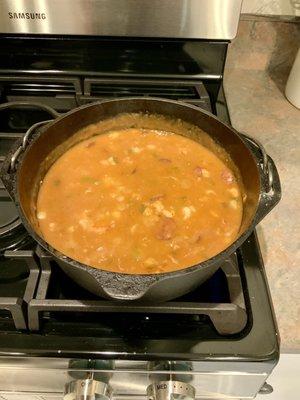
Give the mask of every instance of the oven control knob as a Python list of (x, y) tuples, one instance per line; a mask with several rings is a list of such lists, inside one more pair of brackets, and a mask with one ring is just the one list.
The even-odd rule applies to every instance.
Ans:
[(72, 381), (66, 385), (65, 390), (64, 396), (64, 400), (112, 400), (112, 391), (111, 387), (107, 384), (102, 382), (91, 379), (84, 379), (82, 380), (76, 380)]
[(194, 387), (189, 384), (183, 382), (177, 381), (160, 381), (162, 382), (157, 382), (150, 385), (147, 389), (147, 396), (148, 400), (171, 400), (175, 399), (186, 400), (195, 400), (195, 391)]

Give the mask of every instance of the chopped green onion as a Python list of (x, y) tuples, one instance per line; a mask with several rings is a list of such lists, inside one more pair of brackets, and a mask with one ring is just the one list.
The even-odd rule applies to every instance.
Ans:
[(55, 179), (53, 183), (54, 185), (54, 186), (58, 187), (61, 183), (60, 179)]
[(143, 214), (146, 208), (145, 204), (141, 203), (143, 204), (140, 204), (139, 209), (140, 213)]

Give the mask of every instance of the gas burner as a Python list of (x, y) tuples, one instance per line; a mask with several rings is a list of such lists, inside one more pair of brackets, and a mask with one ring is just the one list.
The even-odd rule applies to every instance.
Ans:
[(6, 295), (13, 295), (14, 293), (8, 291), (4, 286), (14, 283), (21, 282), (23, 285), (23, 280), (27, 279), (29, 275), (28, 269), (25, 263), (19, 261), (12, 258), (8, 258), (6, 252), (6, 257), (3, 257), (0, 262), (1, 267), (0, 285), (2, 285), (0, 292), (3, 297), (3, 292), (6, 292)]
[[(8, 194), (2, 185), (0, 180), (0, 254), (3, 254), (5, 250), (13, 250), (25, 248), (29, 245), (32, 240), (23, 226), (19, 217), (15, 206)], [(0, 279), (1, 282), (1, 276)]]
[[(7, 218), (7, 221), (1, 221), (0, 234), (0, 254), (7, 250), (23, 249), (28, 247), (32, 241), (30, 237), (27, 233), (22, 224), (20, 220), (16, 215), (11, 220)], [(10, 209), (14, 212), (12, 203), (8, 205), (4, 204), (4, 208), (0, 199), (0, 208), (8, 209), (8, 216)]]

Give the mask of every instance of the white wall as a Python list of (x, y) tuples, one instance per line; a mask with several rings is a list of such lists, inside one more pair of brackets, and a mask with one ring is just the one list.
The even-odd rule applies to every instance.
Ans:
[(282, 15), (300, 15), (300, 0), (243, 0), (242, 12), (245, 13), (265, 14)]

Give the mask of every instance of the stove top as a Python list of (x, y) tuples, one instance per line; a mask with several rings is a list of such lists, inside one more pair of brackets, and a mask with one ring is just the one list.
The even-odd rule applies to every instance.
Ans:
[[(209, 280), (187, 295), (162, 304), (118, 303), (95, 297), (77, 285), (65, 275), (52, 258), (31, 239), (20, 222), (16, 210), (0, 180), (0, 372), (0, 397), (6, 400), (26, 399), (45, 400), (61, 399), (64, 385), (71, 380), (80, 379), (66, 389), (69, 394), (80, 391), (76, 385), (87, 389), (98, 381), (96, 389), (108, 390), (107, 383), (114, 389), (115, 399), (144, 399), (149, 384), (159, 381), (168, 382), (148, 388), (148, 399), (158, 398), (152, 393), (171, 389), (168, 385), (174, 381), (173, 389), (180, 393), (184, 390), (193, 397), (195, 387), (198, 398), (253, 398), (257, 393), (276, 364), (279, 356), (279, 337), (258, 242), (255, 231)], [(32, 125), (49, 119), (48, 105), (61, 114), (80, 105), (99, 100), (128, 96), (142, 96), (161, 97), (187, 102), (213, 113), (229, 125), (230, 121), (222, 84), (222, 79), (228, 42), (219, 40), (123, 38), (13, 35), (0, 35), (0, 166), (10, 150)], [(102, 398), (107, 399), (112, 397), (108, 392)]]
[[(97, 298), (79, 287), (66, 276), (49, 256), (30, 239), (17, 217), (16, 211), (3, 187), (0, 200), (2, 229), (0, 233), (1, 256), (0, 261), (0, 354), (7, 355), (18, 350), (21, 354), (51, 356), (91, 355), (102, 358), (111, 353), (121, 358), (189, 359), (221, 359), (225, 358), (275, 360), (278, 356), (278, 340), (258, 243), (254, 233), (248, 240), (222, 267), (213, 277), (193, 292), (181, 298), (162, 304), (149, 306), (121, 304)], [(85, 93), (81, 96), (71, 98), (49, 97), (43, 91), (43, 82), (34, 77), (29, 85), (28, 78), (18, 76), (16, 80), (1, 77), (3, 82), (9, 82), (8, 100), (19, 100), (18, 96), (25, 93), (30, 96), (33, 88), (39, 89), (38, 97), (45, 109), (58, 100), (55, 106), (61, 113), (76, 105), (108, 97), (135, 94), (175, 98), (195, 104), (218, 115), (229, 122), (224, 94), (221, 88), (216, 102), (211, 102), (205, 83), (151, 81), (139, 80), (131, 81), (94, 79), (86, 78), (84, 82)], [(0, 104), (1, 119), (0, 148), (2, 161), (15, 140), (23, 136), (26, 129), (33, 124), (49, 118), (46, 110), (36, 106), (26, 105), (10, 108)], [(68, 77), (65, 82), (61, 79), (62, 87), (70, 81)]]

